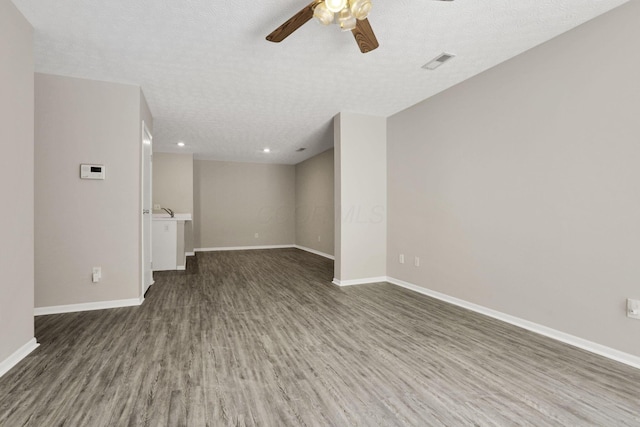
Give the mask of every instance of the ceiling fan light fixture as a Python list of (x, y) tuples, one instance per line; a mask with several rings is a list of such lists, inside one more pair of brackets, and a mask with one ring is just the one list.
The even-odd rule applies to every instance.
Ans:
[(313, 1), (295, 14), (272, 32), (266, 36), (266, 40), (274, 43), (278, 43), (284, 40), (315, 16), (319, 21), (325, 24), (330, 23), (331, 15), (325, 12), (326, 9), (333, 14), (333, 22), (339, 25), (343, 31), (351, 31), (361, 53), (365, 54), (378, 48), (379, 44), (372, 28), (367, 19), (358, 20), (353, 14), (351, 10), (351, 2), (356, 4), (355, 9), (360, 17), (370, 10), (372, 0), (311, 0)]
[(350, 0), (350, 7), (351, 13), (356, 19), (361, 20), (366, 19), (368, 16), (372, 7), (372, 2), (369, 0)]
[(327, 9), (333, 13), (337, 13), (344, 9), (347, 5), (347, 0), (325, 0), (324, 3)]
[(355, 17), (351, 13), (350, 8), (343, 8), (338, 15), (337, 21), (342, 31), (348, 31), (352, 30), (356, 27), (357, 21)]
[(314, 10), (314, 16), (320, 23), (324, 25), (328, 25), (332, 23), (334, 19), (334, 13), (327, 8), (326, 3), (322, 2), (317, 5)]

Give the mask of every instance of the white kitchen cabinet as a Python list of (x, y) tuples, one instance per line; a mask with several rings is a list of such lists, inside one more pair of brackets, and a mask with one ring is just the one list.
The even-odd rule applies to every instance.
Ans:
[(186, 266), (185, 241), (185, 222), (193, 221), (190, 213), (176, 213), (173, 218), (168, 214), (153, 214), (152, 229), (152, 271), (178, 270), (184, 270)]
[(177, 248), (177, 222), (165, 220), (154, 220), (152, 227), (152, 271), (176, 270), (177, 266), (176, 258)]

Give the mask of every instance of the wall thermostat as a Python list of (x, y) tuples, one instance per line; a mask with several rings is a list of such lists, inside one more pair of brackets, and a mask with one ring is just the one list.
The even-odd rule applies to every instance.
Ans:
[(105, 169), (104, 165), (86, 164), (81, 164), (80, 169), (80, 178), (84, 179), (105, 180)]

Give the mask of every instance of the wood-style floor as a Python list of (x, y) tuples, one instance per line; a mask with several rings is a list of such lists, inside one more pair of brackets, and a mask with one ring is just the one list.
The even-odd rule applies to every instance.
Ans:
[(388, 284), (363, 285), (343, 289), (331, 285), (333, 262), (295, 249), (200, 253), (188, 263), (188, 271), (159, 274), (142, 307), (137, 307), (37, 317), (35, 334), (41, 346), (0, 380), (0, 426), (248, 426), (460, 426), (565, 425), (640, 426), (640, 371), (517, 328)]

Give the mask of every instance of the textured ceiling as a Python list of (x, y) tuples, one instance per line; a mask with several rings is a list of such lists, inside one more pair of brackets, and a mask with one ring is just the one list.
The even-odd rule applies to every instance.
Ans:
[[(37, 0), (12, 0), (35, 28), (36, 71), (40, 72), (141, 85), (154, 116), (154, 151), (193, 152), (197, 158), (255, 162), (296, 163), (333, 146), (332, 117), (340, 111), (389, 116), (626, 2), (622, 0), (461, 0), (450, 2), (423, 0), (376, 0), (369, 19), (380, 43), (378, 50), (362, 55), (350, 33), (341, 33), (336, 26), (324, 27), (312, 20), (280, 44), (265, 42), (265, 36), (309, 2), (305, 0), (170, 1), (166, 0), (59, 0), (52, 2)], [(457, 57), (433, 72), (420, 67), (442, 52), (454, 53)], [(180, 140), (187, 144), (182, 150), (175, 145)], [(262, 153), (263, 147), (271, 147), (272, 153)], [(303, 153), (295, 152), (300, 147), (308, 148)]]

